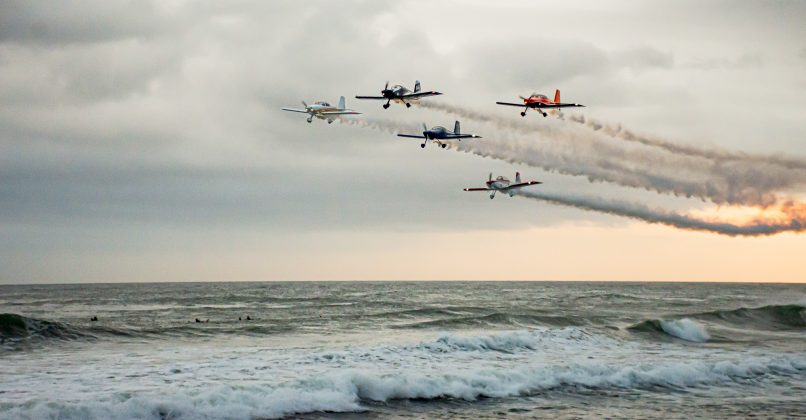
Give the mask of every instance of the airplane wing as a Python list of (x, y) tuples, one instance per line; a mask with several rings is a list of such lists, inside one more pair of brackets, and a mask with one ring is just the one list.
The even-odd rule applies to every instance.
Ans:
[(524, 107), (527, 106), (523, 103), (518, 103), (500, 102), (496, 102), (496, 104), (503, 105), (520, 107)]
[(360, 112), (348, 110), (344, 110), (342, 111), (337, 111), (321, 112), (317, 114), (327, 116), (334, 115), (354, 115), (361, 114)]
[(364, 99), (379, 100), (383, 100), (388, 99), (382, 96), (355, 96), (356, 99)]
[(462, 190), (467, 191), (489, 191), (492, 189), (486, 188), (465, 188)]
[(506, 191), (514, 189), (516, 189), (531, 185), (542, 184), (542, 182), (534, 181), (528, 181), (530, 182), (526, 182), (515, 184), (513, 184), (507, 187), (503, 188), (501, 188), (502, 191)]
[(431, 96), (442, 95), (442, 93), (434, 91), (427, 91), (423, 92), (419, 92), (407, 94), (403, 95), (398, 98), (402, 99), (417, 99), (423, 97)]
[(286, 111), (302, 113), (308, 113), (308, 111), (306, 110), (302, 110), (286, 108), (282, 108), (282, 110)]
[(533, 103), (529, 105), (532, 108), (554, 108), (577, 107), (584, 107), (584, 105), (573, 103), (569, 103), (547, 104), (537, 103)]
[(400, 137), (413, 138), (422, 139), (425, 137), (421, 135), (420, 135), (398, 134), (396, 135)]
[(553, 108), (576, 107), (584, 107), (584, 105), (572, 103), (546, 104), (538, 102), (533, 102), (528, 104), (520, 103), (496, 102), (496, 104), (503, 105), (519, 107), (538, 108)]
[(449, 135), (444, 139), (447, 140), (457, 139), (472, 138), (481, 138), (483, 137), (471, 134), (462, 134), (458, 135), (452, 134), (453, 135)]

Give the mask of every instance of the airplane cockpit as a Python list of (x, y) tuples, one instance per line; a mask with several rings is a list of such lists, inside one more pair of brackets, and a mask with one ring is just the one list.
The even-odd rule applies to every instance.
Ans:
[(533, 98), (542, 99), (546, 99), (547, 101), (548, 97), (545, 95), (536, 93), (534, 93), (530, 96)]
[(496, 181), (508, 181), (508, 179), (506, 177), (502, 176), (498, 176), (496, 179)]
[(320, 101), (319, 102), (315, 102), (316, 105), (329, 106), (327, 107), (331, 106), (328, 102)]

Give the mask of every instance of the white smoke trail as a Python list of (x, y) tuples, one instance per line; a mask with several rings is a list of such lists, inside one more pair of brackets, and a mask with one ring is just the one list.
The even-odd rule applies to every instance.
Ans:
[(681, 144), (637, 134), (624, 128), (621, 124), (614, 125), (605, 123), (580, 114), (575, 114), (566, 118), (561, 114), (560, 119), (576, 123), (586, 127), (594, 131), (598, 131), (614, 138), (636, 143), (651, 147), (655, 147), (666, 150), (672, 153), (704, 158), (719, 162), (741, 161), (751, 163), (769, 164), (781, 166), (788, 169), (801, 170), (806, 170), (806, 161), (799, 159), (776, 155), (769, 155), (753, 154), (730, 151), (714, 147), (708, 148), (685, 144)]
[[(787, 165), (773, 158), (754, 155), (749, 159), (715, 159), (702, 153), (683, 153), (671, 147), (633, 147), (608, 141), (603, 135), (616, 135), (619, 130), (600, 128), (592, 132), (581, 127), (546, 124), (530, 127), (497, 117), (440, 103), (436, 108), (464, 118), (495, 125), (499, 130), (495, 141), (488, 135), (485, 139), (457, 142), (451, 145), (456, 150), (519, 164), (523, 164), (562, 174), (587, 177), (590, 182), (609, 182), (624, 186), (689, 197), (696, 197), (719, 204), (735, 204), (779, 211), (777, 217), (760, 217), (743, 224), (710, 220), (624, 201), (523, 191), (515, 194), (538, 200), (671, 226), (682, 229), (702, 231), (732, 236), (762, 236), (788, 232), (803, 232), (806, 228), (806, 204), (793, 201), (785, 202), (775, 194), (804, 185), (806, 181), (806, 172), (795, 165)], [(392, 133), (417, 129), (395, 121), (374, 119), (361, 120), (339, 119), (344, 123)]]
[(392, 134), (397, 134), (403, 132), (409, 132), (413, 134), (422, 132), (422, 127), (418, 127), (414, 125), (410, 124), (401, 123), (397, 121), (383, 119), (367, 118), (360, 118), (338, 117), (335, 120), (343, 124), (372, 129)]
[[(751, 164), (776, 165), (784, 168), (802, 171), (806, 170), (806, 160), (782, 156), (754, 154), (730, 151), (713, 147), (707, 148), (677, 143), (636, 134), (632, 131), (626, 129), (620, 124), (613, 125), (590, 118), (580, 114), (573, 114), (567, 117), (561, 111), (554, 113), (561, 120), (569, 121), (606, 135), (610, 137), (665, 150), (672, 153), (708, 159), (720, 163), (735, 161)], [(488, 122), (511, 129), (515, 129), (522, 132), (540, 132), (542, 127), (524, 124), (518, 124), (491, 114), (483, 113), (465, 108), (438, 102), (421, 102), (416, 105), (426, 108), (434, 109), (465, 118), (481, 122)]]
[(708, 232), (731, 236), (766, 236), (786, 232), (806, 232), (806, 206), (794, 203), (782, 206), (780, 210), (784, 215), (777, 218), (760, 218), (753, 220), (746, 224), (738, 224), (721, 221), (710, 221), (688, 215), (660, 209), (654, 209), (642, 204), (618, 200), (609, 200), (600, 198), (555, 194), (537, 191), (518, 190), (514, 194), (524, 197), (556, 204), (641, 220), (645, 222), (667, 225), (682, 229)]
[(701, 153), (680, 153), (667, 148), (635, 146), (608, 141), (606, 134), (608, 130), (586, 130), (579, 126), (547, 121), (536, 126), (441, 103), (425, 102), (421, 106), (441, 110), (460, 117), (496, 125), (499, 130), (481, 141), (461, 142), (457, 150), (528, 165), (568, 175), (585, 176), (592, 182), (607, 182), (634, 188), (641, 188), (660, 193), (699, 198), (719, 204), (770, 206), (779, 201), (777, 193), (791, 191), (806, 184), (806, 166), (800, 168), (796, 165), (783, 165), (780, 159), (755, 155), (747, 159), (715, 160)]

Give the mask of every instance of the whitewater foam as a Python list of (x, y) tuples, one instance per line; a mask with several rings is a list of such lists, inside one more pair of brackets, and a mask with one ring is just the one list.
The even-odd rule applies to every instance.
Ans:
[(705, 342), (709, 340), (710, 336), (704, 325), (688, 318), (681, 318), (683, 319), (667, 320), (660, 321), (661, 328), (667, 333), (681, 339), (694, 342)]
[(776, 375), (805, 375), (806, 361), (786, 357), (720, 361), (709, 363), (699, 361), (619, 366), (592, 363), (558, 367), (553, 366), (512, 368), (454, 369), (442, 372), (404, 371), (385, 373), (352, 369), (310, 377), (277, 387), (254, 386), (242, 387), (219, 386), (196, 392), (173, 389), (165, 395), (127, 397), (122, 395), (102, 401), (58, 402), (35, 402), (15, 407), (0, 414), (15, 418), (171, 418), (175, 419), (198, 418), (223, 418), (230, 419), (277, 418), (297, 413), (366, 411), (363, 401), (388, 402), (404, 399), (432, 400), (445, 398), (472, 401), (482, 397), (495, 398), (531, 395), (549, 390), (562, 389), (573, 393), (577, 388), (624, 390), (665, 388), (673, 390), (713, 385), (752, 384)]

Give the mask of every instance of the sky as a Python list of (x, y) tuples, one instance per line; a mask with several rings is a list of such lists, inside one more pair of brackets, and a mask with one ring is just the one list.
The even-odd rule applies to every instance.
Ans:
[[(806, 3), (798, 1), (417, 1), (80, 1), (68, 3), (0, 1), (0, 283), (323, 280), (592, 280), (805, 282), (806, 216)], [(445, 94), (411, 108), (353, 99), (355, 95), (377, 95), (387, 81), (413, 88), (414, 81)], [(587, 105), (545, 118), (494, 104), (534, 92), (551, 95), (560, 88), (563, 100)], [(485, 137), (443, 150), (393, 135), (436, 125), (451, 127), (458, 118), (464, 130)], [(334, 102), (346, 95), (348, 107), (364, 113), (350, 121), (306, 123), (305, 116), (279, 110), (319, 100)], [(461, 188), (482, 186), (490, 172), (512, 178), (515, 172), (544, 183), (514, 197), (464, 192)]]

